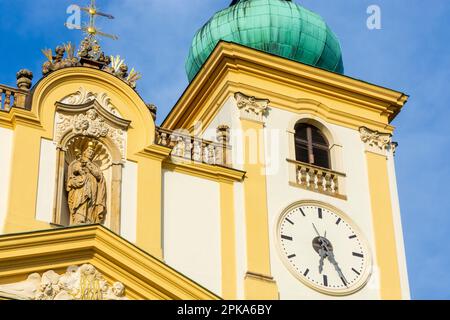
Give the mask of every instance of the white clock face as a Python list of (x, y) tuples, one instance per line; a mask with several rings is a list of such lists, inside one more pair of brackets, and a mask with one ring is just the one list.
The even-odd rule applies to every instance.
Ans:
[(292, 273), (305, 284), (322, 293), (334, 295), (347, 295), (355, 292), (362, 288), (367, 282), (371, 272), (372, 262), (366, 241), (361, 233), (348, 217), (338, 210), (332, 207), (315, 202), (301, 202), (289, 207), (280, 218), (277, 230), (277, 239), (280, 253), (285, 264)]

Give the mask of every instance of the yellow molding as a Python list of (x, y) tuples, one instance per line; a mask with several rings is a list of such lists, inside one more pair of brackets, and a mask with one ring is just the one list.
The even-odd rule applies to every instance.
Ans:
[(368, 169), (369, 184), (371, 199), (372, 215), (375, 237), (377, 262), (380, 274), (381, 298), (391, 300), (393, 299), (398, 300), (402, 299), (400, 274), (397, 254), (396, 241), (390, 190), (389, 185), (388, 165), (386, 156), (370, 152), (366, 152), (367, 165)]
[[(351, 106), (351, 110), (340, 115), (346, 108), (336, 109), (331, 102), (332, 110), (336, 110), (335, 121), (343, 121), (348, 114), (353, 114), (360, 123), (354, 127), (368, 122), (377, 127), (383, 126), (387, 127), (406, 102), (408, 97), (402, 93), (313, 67), (278, 57), (236, 44), (220, 42), (200, 72), (186, 90), (163, 123), (163, 127), (168, 129), (185, 128), (190, 128), (195, 121), (201, 120), (208, 124), (209, 113), (216, 113), (224, 100), (230, 96), (231, 86), (235, 87), (234, 92), (253, 87), (252, 91), (257, 91), (255, 95), (267, 97), (277, 108), (284, 103), (289, 103), (288, 109), (299, 109), (295, 105), (300, 96), (298, 92), (306, 92), (313, 96)], [(253, 92), (245, 92), (245, 94), (252, 96)], [(379, 120), (374, 120), (375, 115), (379, 115)], [(283, 90), (275, 89), (276, 85)]]
[(185, 118), (182, 126), (186, 126), (191, 129), (196, 121), (201, 121), (203, 131), (210, 127), (210, 125), (219, 112), (221, 107), (229, 97), (233, 97), (236, 92), (243, 91), (249, 96), (261, 96), (268, 97), (271, 102), (270, 106), (298, 114), (308, 114), (319, 117), (329, 123), (346, 127), (357, 131), (362, 126), (369, 126), (378, 130), (393, 133), (395, 128), (384, 121), (370, 119), (362, 116), (355, 110), (356, 114), (351, 112), (330, 107), (316, 100), (311, 99), (295, 98), (271, 91), (245, 84), (227, 81), (225, 85), (219, 90), (215, 94), (214, 98), (210, 102), (206, 103), (204, 108), (199, 107), (197, 110), (192, 110), (189, 114), (190, 118)]
[(185, 159), (179, 158), (179, 161), (174, 162), (172, 159), (168, 159), (163, 162), (163, 168), (167, 170), (176, 172), (186, 174), (197, 177), (211, 180), (217, 182), (225, 181), (232, 182), (239, 182), (243, 181), (246, 173), (242, 171), (236, 169), (220, 166), (194, 162)]
[[(265, 155), (265, 146), (264, 139), (257, 135), (258, 141), (250, 141), (244, 138), (243, 147), (245, 159), (244, 166), (247, 173), (247, 178), (244, 182), (246, 235), (247, 253), (247, 275), (244, 280), (245, 296), (246, 300), (278, 299), (278, 291), (276, 283), (271, 276), (269, 228), (269, 219), (268, 217), (266, 177), (264, 171), (265, 159), (258, 159), (257, 163), (252, 163), (252, 151), (261, 157)], [(260, 132), (263, 128), (263, 124), (259, 122), (249, 120), (241, 119), (241, 125), (243, 132)], [(251, 276), (256, 274), (260, 276)]]
[(132, 299), (197, 300), (216, 300), (220, 298), (152, 256), (141, 250), (100, 225), (66, 228), (0, 236), (0, 284), (24, 280), (32, 272), (44, 272), (49, 270), (62, 271), (69, 266), (76, 264), (90, 263), (103, 273), (108, 281), (118, 281), (123, 282), (127, 289), (127, 296)]
[(161, 146), (154, 144), (156, 145), (151, 145), (147, 147), (137, 155), (141, 156), (146, 157), (156, 160), (162, 161), (166, 159), (166, 158), (170, 156), (172, 150), (169, 148)]
[(221, 218), (221, 242), (222, 274), (222, 298), (229, 300), (237, 300), (237, 282), (236, 247), (236, 232), (235, 221), (234, 198), (234, 183), (225, 181), (220, 183), (220, 196)]

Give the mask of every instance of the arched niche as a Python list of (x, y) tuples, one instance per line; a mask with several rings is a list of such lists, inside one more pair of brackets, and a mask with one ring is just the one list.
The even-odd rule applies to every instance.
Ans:
[[(109, 100), (105, 94), (98, 95), (80, 89), (79, 91), (64, 98), (56, 104), (54, 141), (57, 146), (57, 164), (55, 200), (55, 206), (53, 222), (58, 225), (66, 226), (87, 223), (101, 223), (116, 233), (120, 233), (122, 169), (126, 158), (127, 142), (127, 133), (130, 122), (121, 118), (118, 112), (110, 108)], [(105, 207), (102, 213), (103, 219), (93, 219), (92, 214), (86, 215), (90, 217), (84, 221), (74, 217), (80, 217), (81, 208), (74, 211), (75, 206), (73, 199), (83, 199), (89, 196), (96, 199), (95, 203), (85, 204), (92, 212), (92, 206)], [(85, 177), (96, 178), (91, 182)], [(86, 168), (92, 168), (88, 172)]]

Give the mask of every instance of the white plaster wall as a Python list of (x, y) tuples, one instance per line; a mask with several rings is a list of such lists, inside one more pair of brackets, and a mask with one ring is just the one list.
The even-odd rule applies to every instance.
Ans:
[(164, 254), (165, 262), (169, 265), (218, 295), (221, 295), (221, 276), (222, 272), (221, 263), (220, 191), (220, 187), (218, 183), (212, 181), (174, 172), (166, 171), (163, 174), (164, 186), (163, 190), (164, 236)]
[(5, 220), (7, 215), (9, 194), (10, 177), (12, 156), (13, 135), (13, 131), (9, 129), (1, 128), (0, 126), (0, 162), (1, 166), (0, 175), (0, 234), (2, 234), (4, 229)]
[[(215, 141), (216, 137), (216, 130), (219, 125), (229, 125), (231, 134), (230, 144), (232, 148), (232, 158), (233, 168), (240, 170), (244, 170), (244, 162), (243, 143), (240, 119), (240, 113), (236, 101), (232, 95), (225, 102), (216, 116), (205, 131), (203, 137), (207, 140), (211, 140)], [(244, 281), (247, 270), (246, 231), (245, 206), (245, 196), (243, 183), (236, 182), (234, 188), (235, 229), (236, 237), (236, 267), (237, 299), (242, 300), (245, 298)]]
[[(347, 175), (346, 186), (348, 201), (338, 199), (290, 186), (288, 172), (288, 164), (286, 160), (289, 156), (289, 147), (287, 129), (288, 124), (300, 119), (298, 115), (285, 111), (273, 108), (267, 120), (266, 127), (266, 157), (271, 166), (267, 171), (267, 186), (271, 248), (271, 259), (272, 273), (279, 287), (280, 299), (332, 299), (333, 297), (321, 294), (307, 287), (300, 282), (287, 270), (279, 256), (276, 247), (275, 236), (276, 226), (281, 212), (292, 203), (302, 200), (315, 200), (327, 203), (338, 208), (347, 214), (360, 228), (369, 242), (374, 261), (376, 261), (371, 208), (369, 193), (368, 179), (364, 146), (357, 131), (334, 125), (327, 124), (328, 129), (336, 136), (343, 147), (343, 169)], [(376, 275), (362, 290), (355, 294), (341, 299), (379, 299), (378, 281)]]
[(48, 223), (53, 223), (53, 218), (55, 197), (56, 179), (56, 170), (57, 166), (56, 162), (57, 158), (57, 150), (55, 144), (51, 140), (41, 139), (38, 185), (36, 208), (36, 220)]
[(132, 243), (136, 242), (137, 214), (137, 205), (138, 171), (138, 166), (135, 162), (127, 161), (124, 166), (122, 174), (122, 187), (121, 192), (122, 196), (121, 207), (121, 236)]
[(400, 276), (401, 282), (401, 286), (403, 299), (407, 300), (411, 299), (408, 275), (407, 267), (407, 263), (405, 251), (403, 232), (400, 207), (398, 193), (396, 174), (395, 165), (395, 160), (394, 155), (390, 151), (388, 158), (388, 170), (390, 186), (391, 195), (391, 199), (393, 211), (394, 224), (396, 241), (397, 245), (397, 252), (399, 260)]
[(216, 130), (219, 125), (227, 125), (231, 128), (233, 125), (234, 112), (233, 111), (236, 104), (234, 97), (230, 96), (225, 102), (216, 116), (209, 125), (203, 133), (203, 138), (206, 140), (216, 141)]

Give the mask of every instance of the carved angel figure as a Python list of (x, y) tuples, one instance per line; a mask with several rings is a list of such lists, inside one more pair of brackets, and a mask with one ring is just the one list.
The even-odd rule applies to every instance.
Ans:
[(69, 166), (67, 184), (66, 188), (68, 193), (68, 203), (72, 225), (103, 223), (106, 213), (106, 182), (103, 174), (99, 167), (93, 161), (95, 153), (92, 141), (83, 154), (78, 156)]

